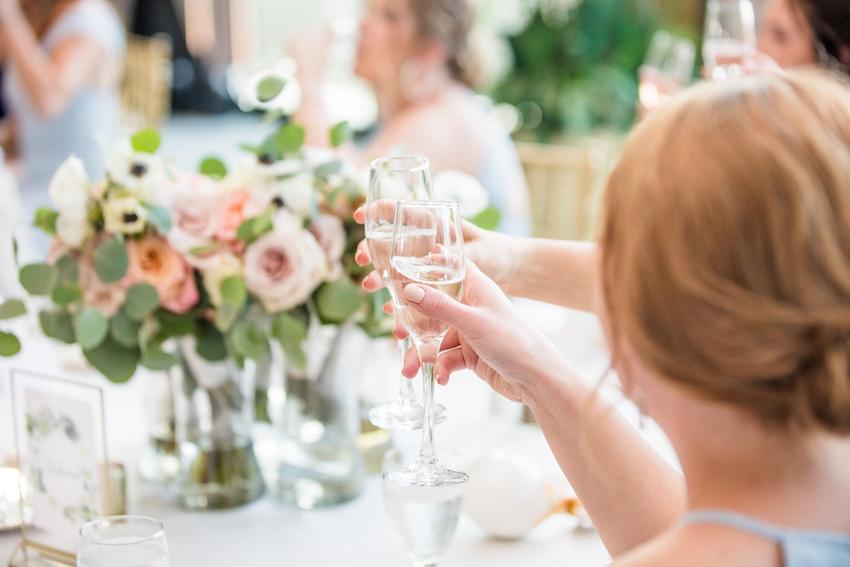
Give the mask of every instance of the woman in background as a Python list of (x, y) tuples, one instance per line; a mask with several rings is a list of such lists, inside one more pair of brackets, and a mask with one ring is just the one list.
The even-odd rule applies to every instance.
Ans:
[[(120, 118), (118, 89), (121, 76), (125, 39), (123, 25), (114, 9), (104, 0), (0, 0), (0, 40), (5, 61), (4, 94), (13, 125), (12, 129), (20, 164), (20, 191), (27, 225), (37, 208), (49, 205), (48, 186), (52, 173), (71, 154), (76, 154), (84, 163), (89, 176), (96, 177), (103, 173), (103, 149), (97, 140), (111, 138)], [(47, 244), (46, 238), (35, 237), (31, 253), (42, 258)]]
[(850, 2), (842, 0), (770, 0), (764, 13), (759, 36), (759, 51), (768, 56), (782, 68), (812, 65), (820, 65), (850, 72)]
[[(477, 177), (488, 191), (492, 204), (502, 210), (503, 220), (499, 230), (521, 235), (529, 233), (528, 198), (524, 175), (509, 136), (473, 92), (474, 64), (470, 53), (469, 36), (474, 16), (469, 0), (370, 0), (362, 20), (355, 72), (373, 86), (379, 108), (378, 131), (357, 150), (356, 160), (365, 163), (380, 155), (404, 153), (424, 154), (431, 160), (434, 171), (456, 170)], [(319, 91), (324, 71), (323, 50), (295, 40), (289, 48), (299, 65), (299, 77), (304, 92), (302, 107), (295, 119), (307, 126), (312, 138), (307, 141), (315, 145), (327, 144), (325, 133), (329, 126), (321, 105)]]

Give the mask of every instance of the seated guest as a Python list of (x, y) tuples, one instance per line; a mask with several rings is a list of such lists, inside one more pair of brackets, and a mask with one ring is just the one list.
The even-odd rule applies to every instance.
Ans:
[[(118, 87), (120, 82), (125, 41), (123, 25), (114, 9), (104, 0), (0, 0), (0, 38), (5, 61), (4, 92), (7, 108), (13, 121), (20, 163), (20, 190), (26, 219), (30, 219), (36, 208), (49, 205), (47, 188), (52, 172), (72, 153), (81, 158), (89, 175), (95, 177), (103, 173), (103, 150), (97, 141), (112, 136), (119, 119)], [(47, 243), (43, 240), (37, 246), (40, 255)]]
[[(474, 19), (469, 0), (369, 0), (362, 20), (355, 72), (372, 85), (379, 105), (379, 125), (373, 136), (356, 151), (355, 159), (363, 164), (380, 155), (405, 153), (429, 155), (434, 171), (456, 170), (478, 177), (490, 195), (491, 201), (504, 214), (500, 230), (517, 234), (529, 234), (529, 204), (523, 172), (509, 136), (472, 92), (473, 73), (468, 36)], [(302, 107), (296, 119), (308, 127), (313, 145), (326, 144), (327, 123), (318, 92), (324, 70), (323, 49), (315, 49), (315, 42), (293, 41), (289, 49), (299, 64), (299, 76), (304, 92)]]
[(764, 14), (759, 36), (759, 50), (783, 68), (811, 65), (820, 65), (850, 71), (850, 2), (831, 0), (770, 0)]
[[(436, 365), (437, 380), (445, 385), (454, 370), (471, 368), (500, 394), (530, 406), (560, 464), (590, 514), (617, 566), (676, 566), (819, 567), (850, 565), (850, 324), (850, 87), (823, 73), (766, 74), (696, 87), (646, 119), (629, 138), (606, 191), (598, 256), (592, 246), (566, 245), (471, 231), (469, 251), (485, 273), (469, 263), (462, 304), (431, 288), (407, 285), (402, 296), (411, 308), (452, 325)], [(595, 310), (600, 316), (624, 392), (665, 430), (678, 455), (683, 476), (664, 462), (534, 326), (524, 321), (503, 292)], [(419, 363), (411, 351), (404, 372), (412, 377)], [(369, 260), (362, 248), (357, 261)]]

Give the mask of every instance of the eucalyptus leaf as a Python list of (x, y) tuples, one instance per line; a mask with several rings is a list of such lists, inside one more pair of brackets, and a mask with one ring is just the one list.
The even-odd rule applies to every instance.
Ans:
[(161, 142), (159, 133), (153, 129), (145, 129), (135, 133), (131, 138), (131, 144), (134, 151), (141, 153), (155, 154), (159, 147)]
[(128, 316), (138, 321), (142, 320), (153, 312), (157, 308), (159, 301), (159, 296), (157, 290), (151, 285), (144, 283), (139, 283), (134, 285), (127, 290), (124, 308)]
[(165, 207), (157, 206), (147, 206), (148, 222), (157, 229), (160, 234), (167, 234), (171, 229), (173, 224), (170, 213)]
[(331, 128), (329, 135), (332, 147), (338, 147), (349, 141), (352, 137), (352, 131), (348, 121), (342, 121)]
[(133, 348), (139, 345), (139, 333), (141, 326), (139, 322), (132, 319), (124, 310), (120, 310), (110, 321), (109, 329), (111, 338), (123, 346), (129, 348)]
[(56, 235), (56, 224), (59, 214), (58, 212), (49, 208), (43, 207), (37, 209), (34, 214), (33, 225), (35, 227), (50, 235)]
[(71, 282), (60, 280), (54, 287), (51, 293), (51, 299), (57, 305), (65, 307), (80, 300), (82, 296), (82, 291), (79, 285), (73, 282)]
[(223, 301), (233, 306), (240, 307), (244, 304), (247, 298), (247, 292), (244, 280), (241, 275), (233, 275), (224, 279), (221, 284), (221, 293)]
[(124, 278), (129, 267), (129, 258), (125, 247), (123, 243), (116, 239), (110, 239), (103, 242), (97, 247), (94, 258), (95, 270), (100, 280), (104, 283), (114, 283), (119, 281)]
[(0, 320), (12, 319), (24, 315), (27, 311), (25, 303), (23, 301), (16, 299), (8, 299), (0, 305)]
[(275, 141), (280, 152), (285, 155), (296, 153), (300, 150), (304, 143), (306, 136), (306, 132), (302, 127), (292, 123), (289, 123), (282, 126), (275, 135)]
[(338, 174), (342, 171), (343, 163), (339, 160), (333, 160), (328, 162), (327, 162), (320, 165), (315, 168), (314, 172), (317, 177), (324, 178), (328, 177), (332, 175)]
[(303, 343), (307, 336), (308, 329), (305, 323), (298, 318), (288, 313), (281, 313), (276, 316), (273, 321), (272, 332), (273, 336), (280, 344), (287, 356), (290, 363), (296, 368), (302, 370), (306, 367), (306, 356), (303, 349)]
[(106, 337), (109, 329), (109, 325), (107, 320), (102, 313), (92, 308), (85, 308), (74, 317), (74, 328), (76, 340), (84, 350), (93, 349), (102, 343)]
[(102, 343), (95, 348), (82, 351), (85, 357), (91, 365), (109, 380), (115, 383), (127, 383), (134, 375), (140, 359), (140, 353), (138, 349), (125, 347), (108, 336)]
[(10, 357), (15, 355), (21, 351), (21, 343), (17, 336), (11, 333), (0, 331), (0, 357)]
[(280, 95), (286, 85), (286, 81), (282, 77), (274, 75), (270, 75), (260, 80), (256, 88), (256, 97), (259, 102), (264, 103), (268, 103)]
[(260, 359), (266, 351), (268, 341), (268, 337), (258, 323), (244, 320), (236, 323), (233, 328), (231, 336), (236, 353), (246, 358), (254, 360)]
[(158, 324), (159, 330), (158, 334), (165, 338), (172, 338), (186, 336), (196, 333), (196, 322), (192, 314), (175, 314), (161, 309), (155, 312), (155, 318)]
[(164, 351), (159, 342), (156, 341), (142, 346), (142, 352), (140, 364), (148, 369), (156, 371), (162, 371), (167, 370), (179, 363), (180, 359), (174, 354)]
[(495, 230), (499, 225), (501, 221), (502, 215), (498, 208), (491, 207), (486, 209), (470, 220), (475, 225), (486, 230)]
[(210, 362), (217, 362), (225, 360), (228, 355), (227, 347), (223, 334), (209, 324), (203, 324), (198, 327), (195, 335), (197, 344), (196, 350), (199, 355)]
[(75, 258), (70, 253), (66, 253), (60, 257), (56, 264), (56, 268), (58, 272), (58, 279), (63, 282), (70, 283), (77, 283), (79, 278), (79, 267)]
[(21, 268), (19, 275), (20, 282), (26, 291), (32, 295), (39, 296), (48, 295), (55, 284), (57, 277), (57, 270), (53, 267), (42, 263), (40, 264), (30, 264)]
[(69, 312), (62, 310), (56, 311), (43, 311), (39, 313), (39, 320), (40, 326), (45, 335), (50, 338), (58, 340), (67, 344), (74, 344), (76, 340), (72, 317)]
[(359, 287), (346, 277), (344, 277), (336, 281), (323, 284), (316, 293), (316, 305), (323, 323), (336, 324), (345, 322), (360, 308), (363, 296)]
[(226, 165), (221, 159), (210, 155), (202, 160), (199, 166), (199, 172), (213, 179), (219, 180), (225, 178), (228, 172)]

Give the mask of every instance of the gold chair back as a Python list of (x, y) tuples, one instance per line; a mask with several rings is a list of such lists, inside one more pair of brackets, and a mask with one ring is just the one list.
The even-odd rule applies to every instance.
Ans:
[(527, 177), (531, 201), (534, 237), (569, 240), (587, 240), (593, 237), (594, 223), (597, 201), (605, 182), (613, 153), (611, 143), (596, 140), (584, 142), (580, 145), (546, 145), (522, 142), (517, 144), (517, 149)]
[(148, 127), (155, 127), (161, 124), (170, 113), (172, 74), (171, 58), (172, 50), (170, 40), (166, 37), (150, 37), (132, 36), (128, 38), (124, 74), (121, 90), (124, 126), (134, 129)]

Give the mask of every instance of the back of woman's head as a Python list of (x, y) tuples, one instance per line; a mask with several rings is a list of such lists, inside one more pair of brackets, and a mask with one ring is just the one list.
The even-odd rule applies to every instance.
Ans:
[(470, 35), (474, 22), (474, 10), (469, 0), (410, 0), (419, 31), (426, 38), (436, 40), (445, 48), (448, 71), (454, 79), (469, 86), (474, 86), (477, 70), (470, 42)]
[(698, 87), (648, 119), (634, 132), (609, 182), (601, 237), (603, 293), (617, 355), (624, 339), (644, 364), (658, 375), (703, 398), (732, 404), (769, 424), (798, 431), (821, 430), (850, 436), (850, 91), (845, 84), (820, 72), (767, 75)]
[(823, 64), (838, 64), (844, 72), (850, 73), (850, 1), (844, 0), (792, 0), (792, 4), (796, 5), (805, 17), (812, 30), (816, 44), (817, 55)]

